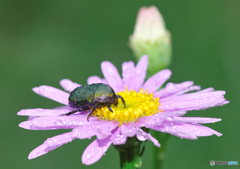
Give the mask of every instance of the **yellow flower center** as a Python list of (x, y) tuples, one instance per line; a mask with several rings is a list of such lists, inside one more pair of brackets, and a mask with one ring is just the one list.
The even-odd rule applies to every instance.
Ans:
[(144, 94), (142, 87), (138, 93), (132, 90), (128, 91), (126, 87), (125, 86), (125, 91), (118, 92), (117, 94), (118, 94), (123, 97), (125, 101), (126, 107), (125, 107), (120, 98), (118, 101), (119, 104), (117, 106), (111, 105), (111, 107), (113, 111), (113, 113), (109, 110), (107, 106), (102, 107), (95, 110), (92, 116), (96, 116), (103, 120), (113, 120), (118, 121), (120, 126), (122, 123), (133, 122), (134, 122), (139, 118), (146, 116), (150, 116), (155, 114), (159, 112), (158, 108), (160, 105), (159, 101), (159, 97), (153, 98), (153, 93), (148, 94), (147, 90)]

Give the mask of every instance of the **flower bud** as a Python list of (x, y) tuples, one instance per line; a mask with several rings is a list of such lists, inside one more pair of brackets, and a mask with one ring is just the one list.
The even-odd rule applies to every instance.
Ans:
[(130, 36), (130, 47), (133, 51), (138, 60), (145, 54), (147, 54), (149, 58), (148, 72), (151, 74), (154, 74), (159, 71), (168, 67), (171, 61), (171, 36), (169, 31), (165, 29), (165, 24), (163, 18), (158, 10), (155, 6), (150, 6), (152, 7), (143, 7), (139, 10), (135, 26), (133, 35)]

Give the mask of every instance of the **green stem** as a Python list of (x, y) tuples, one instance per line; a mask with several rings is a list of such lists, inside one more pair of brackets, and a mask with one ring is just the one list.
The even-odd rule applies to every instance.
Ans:
[(130, 147), (126, 149), (123, 151), (119, 151), (120, 159), (121, 169), (135, 169), (141, 165), (142, 164), (139, 164), (141, 160), (141, 157), (139, 155), (140, 148), (139, 146), (137, 147)]
[(153, 131), (153, 134), (156, 139), (161, 143), (161, 147), (159, 148), (155, 148), (154, 151), (153, 165), (153, 169), (162, 169), (163, 161), (164, 163), (165, 157), (166, 147), (169, 139), (170, 134), (166, 133), (162, 133), (157, 131)]

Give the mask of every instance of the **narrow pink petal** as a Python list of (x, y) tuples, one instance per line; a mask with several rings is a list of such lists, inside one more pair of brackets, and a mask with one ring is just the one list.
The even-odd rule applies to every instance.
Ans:
[(197, 137), (202, 136), (209, 136), (214, 134), (218, 136), (221, 136), (222, 134), (211, 129), (207, 127), (200, 125), (188, 124), (184, 124), (173, 122), (166, 122), (165, 125), (159, 126), (153, 126), (150, 128), (161, 132), (166, 132), (177, 136), (180, 137), (188, 139), (197, 139)]
[(97, 139), (90, 144), (85, 150), (82, 156), (82, 163), (86, 165), (90, 165), (98, 161), (105, 153), (107, 151), (111, 144), (112, 143), (111, 136), (108, 137), (102, 140), (99, 140)]
[(122, 124), (121, 128), (120, 126), (121, 132), (122, 134), (128, 137), (132, 137), (136, 135), (136, 131), (137, 131), (136, 127), (129, 123), (127, 124)]
[(32, 120), (36, 118), (38, 118), (38, 116), (29, 116), (28, 119), (28, 121)]
[(108, 84), (113, 88), (115, 92), (123, 91), (124, 89), (124, 85), (122, 80), (116, 68), (111, 62), (105, 61), (103, 63), (102, 61), (101, 67), (103, 74), (105, 78), (106, 79)]
[(96, 128), (97, 130), (96, 135), (98, 139), (104, 139), (113, 133), (110, 133), (117, 127), (119, 123), (114, 121), (101, 121), (101, 122), (97, 124)]
[(36, 148), (29, 154), (28, 158), (31, 159), (38, 157), (47, 153), (50, 151), (51, 151), (63, 145), (64, 144), (65, 144), (72, 141), (74, 138), (73, 139), (72, 134), (70, 131), (69, 133), (65, 133), (51, 138), (48, 138), (43, 144)]
[(144, 55), (139, 61), (135, 68), (135, 77), (133, 81), (132, 79), (132, 83), (136, 84), (135, 85), (135, 90), (137, 93), (140, 89), (141, 88), (146, 76), (147, 67), (148, 63), (148, 56), (146, 55)]
[(222, 120), (218, 118), (210, 118), (194, 117), (174, 117), (174, 121), (184, 123), (190, 123), (194, 124), (203, 123), (212, 123), (217, 122)]
[(112, 133), (112, 143), (115, 145), (120, 145), (125, 144), (127, 140), (127, 136), (123, 135), (121, 131), (121, 127), (119, 127), (115, 129)]
[(201, 90), (201, 87), (199, 86), (192, 86), (190, 87), (175, 94), (173, 95), (180, 95), (188, 92), (197, 90)]
[(154, 93), (155, 98), (156, 97), (160, 97), (160, 98), (175, 94), (176, 93), (185, 89), (193, 85), (193, 82), (191, 81), (185, 81), (187, 82), (183, 82), (179, 84), (169, 83), (162, 89)]
[(214, 88), (206, 88), (208, 89), (204, 89), (200, 91), (199, 91), (195, 93), (206, 93), (214, 91)]
[(68, 101), (69, 93), (67, 93), (63, 91), (50, 86), (49, 86), (41, 85), (43, 86), (33, 88), (32, 90), (36, 93), (42, 96), (53, 100), (63, 104), (68, 105)]
[(150, 116), (146, 116), (139, 119), (134, 123), (139, 127), (143, 127), (150, 128), (151, 126), (158, 125), (160, 126), (165, 120), (169, 120), (169, 121), (173, 120), (175, 116), (181, 116), (187, 113), (186, 112), (186, 111), (179, 110), (177, 111), (170, 111), (172, 110), (168, 111), (160, 112), (154, 115)]
[(135, 125), (141, 128), (141, 127), (145, 127), (148, 128), (153, 125), (157, 125), (155, 124), (161, 125), (162, 123), (162, 121), (163, 123), (165, 119), (165, 115), (161, 112), (156, 114), (155, 115), (142, 117), (143, 118), (138, 119), (137, 122), (134, 123)]
[(101, 77), (96, 76), (92, 76), (90, 77), (89, 77), (87, 81), (88, 85), (90, 84), (97, 83), (102, 83), (106, 84), (106, 81), (105, 80), (100, 78)]
[(157, 140), (153, 137), (152, 137), (150, 133), (147, 133), (140, 128), (138, 128), (137, 133), (137, 137), (140, 141), (144, 141), (148, 139), (149, 140), (153, 142), (155, 146), (160, 147), (160, 143), (157, 141), (159, 140)]
[(214, 107), (218, 104), (224, 101), (225, 101), (225, 99), (221, 97), (217, 96), (219, 97), (212, 97), (197, 99), (192, 100), (178, 101), (174, 102), (176, 103), (168, 102), (163, 102), (159, 107), (160, 110), (185, 110), (185, 111), (206, 109), (207, 108)]
[(214, 105), (215, 106), (222, 106), (226, 104), (230, 103), (230, 101), (225, 101), (225, 100), (221, 102)]
[(131, 61), (127, 62), (124, 62), (122, 65), (122, 73), (124, 86), (127, 86), (127, 89), (130, 90), (130, 89), (135, 90), (135, 85), (134, 81), (135, 77), (135, 67), (133, 62)]
[(82, 85), (75, 83), (68, 79), (64, 79), (60, 81), (60, 85), (64, 88), (64, 90), (71, 92), (72, 91), (76, 88)]
[(170, 78), (171, 74), (171, 71), (168, 69), (164, 69), (166, 70), (163, 70), (157, 73), (151, 77), (144, 83), (143, 88), (144, 90), (148, 89), (149, 92), (154, 92), (160, 88), (166, 81), (166, 80)]
[(92, 136), (96, 135), (96, 126), (94, 125), (82, 125), (84, 126), (80, 126), (76, 128), (75, 127), (72, 131), (74, 139), (75, 138), (83, 139), (88, 138), (90, 139)]
[(186, 111), (180, 110), (176, 111), (168, 110), (170, 111), (166, 111), (162, 112), (165, 114), (165, 113), (169, 115), (170, 116), (182, 116), (186, 114), (188, 112)]
[(66, 109), (47, 109), (38, 108), (34, 109), (24, 109), (18, 112), (17, 115), (30, 116), (56, 116), (68, 113), (69, 112), (73, 109), (70, 108)]
[(171, 102), (172, 103), (180, 101), (185, 101), (189, 100), (206, 98), (210, 97), (214, 98), (212, 97), (223, 97), (225, 95), (225, 91), (213, 91), (215, 92), (201, 93), (197, 93), (199, 92), (186, 94), (176, 96), (172, 96), (160, 99), (160, 103), (169, 102), (169, 103)]
[(87, 116), (42, 116), (44, 117), (34, 118), (34, 119), (29, 121), (25, 121), (19, 124), (20, 127), (31, 130), (44, 130), (61, 129), (69, 129), (77, 127), (83, 125), (89, 125), (92, 123), (87, 121)]

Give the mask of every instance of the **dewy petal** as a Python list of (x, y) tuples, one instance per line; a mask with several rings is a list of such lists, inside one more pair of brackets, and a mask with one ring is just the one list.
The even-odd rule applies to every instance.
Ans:
[(172, 134), (182, 138), (191, 139), (197, 139), (197, 137), (202, 136), (209, 136), (214, 134), (218, 136), (221, 136), (222, 134), (211, 129), (207, 127), (197, 124), (185, 124), (174, 122), (167, 122), (169, 121), (165, 122), (165, 125), (159, 126), (154, 126), (150, 127), (151, 129)]
[(175, 94), (175, 95), (179, 95), (192, 91), (197, 90), (201, 90), (201, 87), (197, 85), (196, 86), (192, 86)]
[(172, 103), (180, 101), (184, 101), (191, 100), (196, 99), (194, 100), (198, 99), (212, 97), (212, 98), (215, 97), (223, 97), (225, 95), (225, 91), (213, 91), (215, 92), (211, 92), (205, 93), (207, 92), (201, 93), (198, 92), (185, 94), (184, 95), (172, 96), (160, 99), (161, 104), (163, 102), (172, 102)]
[(104, 139), (113, 133), (110, 132), (115, 129), (119, 124), (118, 122), (112, 121), (101, 121), (97, 126), (97, 130), (96, 135), (98, 139)]
[(198, 117), (174, 117), (174, 121), (184, 123), (190, 123), (194, 124), (203, 123), (212, 123), (217, 122), (222, 120), (218, 118), (204, 118), (200, 117), (202, 118)]
[(72, 91), (76, 88), (82, 85), (75, 83), (68, 79), (64, 79), (60, 81), (60, 85), (64, 88), (64, 90), (71, 92)]
[(17, 114), (17, 115), (28, 116), (57, 116), (68, 113), (68, 112), (72, 111), (72, 109), (68, 107), (64, 108), (66, 109), (44, 109), (40, 108), (32, 109), (26, 109), (20, 110)]
[(115, 92), (118, 92), (124, 90), (124, 86), (121, 78), (116, 68), (111, 62), (105, 61), (103, 63), (102, 61), (101, 67), (103, 74), (109, 85), (113, 88)]
[(153, 94), (155, 95), (153, 96), (162, 98), (164, 97), (172, 95), (189, 87), (193, 85), (193, 82), (191, 81), (185, 81), (187, 82), (183, 82), (179, 84), (169, 83), (162, 89), (161, 89)]
[(121, 127), (118, 127), (114, 132), (113, 130), (112, 139), (112, 143), (115, 145), (120, 145), (125, 144), (127, 140), (127, 136), (123, 135), (121, 131)]
[(42, 85), (43, 86), (33, 88), (33, 91), (38, 94), (42, 96), (53, 100), (63, 104), (68, 105), (68, 101), (69, 93), (67, 93), (58, 89), (54, 88), (54, 87)]
[(45, 154), (63, 145), (64, 144), (65, 144), (72, 141), (74, 139), (76, 139), (72, 137), (72, 133), (70, 131), (69, 133), (65, 133), (51, 138), (48, 138), (43, 144), (36, 148), (29, 154), (28, 158), (31, 159), (32, 159)]
[(83, 125), (92, 125), (90, 124), (92, 123), (87, 121), (87, 116), (42, 116), (44, 117), (34, 118), (34, 119), (29, 121), (25, 121), (19, 124), (20, 127), (31, 130), (44, 130), (61, 129), (69, 129), (77, 127)]
[(152, 137), (150, 133), (147, 133), (140, 128), (137, 128), (137, 137), (140, 141), (144, 141), (148, 139), (149, 140), (153, 142), (155, 146), (160, 147), (160, 143), (157, 141), (159, 140), (157, 140), (153, 137)]
[(121, 128), (120, 126), (121, 132), (122, 134), (128, 137), (132, 137), (136, 135), (136, 131), (137, 131), (136, 127), (134, 126), (130, 123), (126, 124), (122, 124)]
[(95, 83), (102, 83), (107, 84), (106, 80), (104, 79), (99, 78), (101, 77), (96, 76), (93, 76), (89, 77), (87, 81), (88, 85)]
[(124, 86), (127, 86), (127, 89), (130, 90), (130, 89), (135, 90), (135, 83), (133, 83), (135, 76), (135, 67), (133, 62), (131, 61), (127, 62), (124, 62), (122, 65), (122, 73)]
[(146, 76), (147, 67), (148, 63), (148, 57), (147, 55), (143, 55), (145, 56), (141, 56), (143, 57), (141, 58), (136, 66), (135, 71), (135, 77), (133, 81), (132, 79), (132, 83), (136, 84), (135, 85), (135, 90), (137, 93), (140, 89), (141, 88)]
[(163, 70), (157, 73), (151, 77), (144, 83), (143, 88), (145, 91), (147, 88), (150, 93), (152, 92), (155, 92), (157, 90), (165, 83), (167, 79), (169, 79), (171, 75), (171, 71), (167, 69), (166, 69), (164, 70)]
[(164, 114), (168, 114), (168, 116), (182, 116), (186, 114), (188, 112), (186, 111), (181, 110), (175, 111), (170, 110), (168, 111), (164, 111)]
[(92, 136), (96, 135), (96, 126), (94, 125), (84, 125), (73, 129), (72, 131), (73, 135), (73, 137), (81, 139), (89, 138), (89, 140)]
[(86, 165), (90, 165), (94, 163), (100, 159), (105, 153), (110, 146), (112, 142), (111, 137), (111, 136), (108, 137), (102, 140), (99, 140), (97, 139), (90, 144), (85, 150), (82, 156), (82, 163)]
[(74, 129), (73, 128), (73, 132), (74, 136), (80, 139), (89, 138), (95, 135), (96, 135), (98, 139), (104, 139), (113, 133), (110, 132), (115, 129), (118, 125), (119, 123), (111, 121), (99, 121), (94, 124), (92, 122), (92, 124), (80, 126)]
[(214, 91), (216, 92), (202, 93), (194, 93), (186, 94), (178, 96), (171, 97), (167, 98), (160, 99), (161, 104), (159, 108), (161, 110), (196, 110), (205, 109), (211, 107), (213, 107), (226, 100), (225, 99), (223, 96), (226, 93), (223, 91)]

